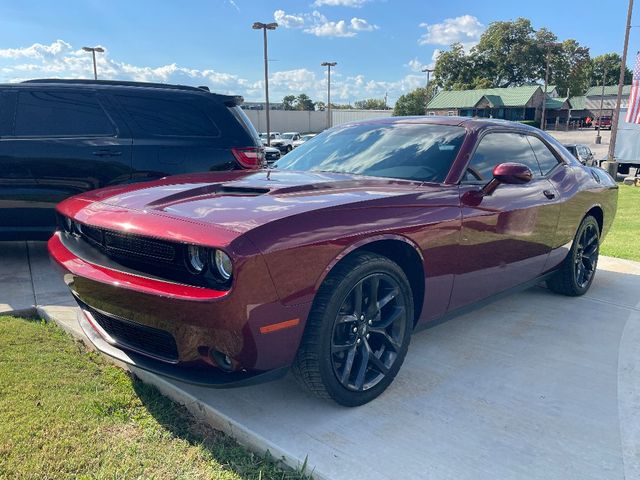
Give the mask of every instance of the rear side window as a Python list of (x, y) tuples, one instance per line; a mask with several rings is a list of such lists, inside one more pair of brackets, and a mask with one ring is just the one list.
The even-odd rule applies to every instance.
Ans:
[(529, 141), (537, 159), (541, 173), (545, 175), (558, 165), (559, 161), (544, 143), (536, 137), (528, 136)]
[(18, 100), (15, 118), (15, 136), (111, 136), (116, 134), (114, 126), (94, 95), (90, 93), (31, 91), (21, 91), (18, 96)]
[(260, 144), (260, 137), (257, 131), (243, 110), (238, 106), (233, 107), (229, 107), (229, 110), (254, 140), (256, 144)]
[(535, 176), (540, 176), (540, 170), (533, 151), (525, 136), (517, 133), (491, 133), (484, 136), (480, 141), (463, 177), (463, 181), (472, 183), (477, 182), (485, 183), (493, 178), (493, 168), (499, 164), (510, 162), (520, 163), (529, 167)]
[(220, 135), (220, 131), (208, 115), (188, 98), (184, 96), (175, 95), (176, 98), (161, 98), (124, 95), (116, 95), (117, 99), (128, 115), (138, 128), (150, 135), (159, 136), (208, 137), (216, 137)]

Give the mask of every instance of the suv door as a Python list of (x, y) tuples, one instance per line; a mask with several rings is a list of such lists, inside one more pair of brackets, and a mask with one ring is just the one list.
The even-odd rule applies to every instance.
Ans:
[(175, 91), (168, 92), (161, 90), (152, 92), (124, 92), (111, 95), (129, 126), (133, 136), (133, 158), (134, 180), (147, 180), (180, 173), (208, 171), (222, 171), (240, 168), (231, 150), (231, 146), (245, 146), (252, 144), (245, 138), (240, 138), (238, 130), (247, 135), (225, 106), (204, 94), (198, 95)]
[(28, 220), (30, 226), (46, 232), (51, 231), (55, 225), (55, 205), (65, 198), (86, 191), (128, 181), (131, 176), (131, 140), (104, 109), (95, 92), (86, 90), (25, 88), (18, 91), (13, 136), (8, 139), (15, 159), (31, 170), (35, 179), (35, 187), (32, 199), (39, 207)]
[(12, 142), (10, 140), (13, 130), (13, 122), (16, 99), (16, 92), (8, 89), (0, 92), (0, 239), (6, 239), (19, 238), (16, 232), (26, 228), (28, 219), (32, 217), (38, 206), (33, 197), (35, 189), (35, 179), (28, 165), (14, 155)]
[[(546, 177), (549, 166), (542, 170), (527, 136), (512, 132), (491, 132), (481, 138), (469, 163), (460, 187), (462, 222), (459, 263), (454, 282), (450, 309), (454, 309), (490, 296), (535, 278), (541, 274), (552, 247), (560, 211), (559, 195), (552, 184)], [(515, 162), (527, 165), (535, 175), (532, 181), (521, 185), (500, 184), (491, 195), (480, 197), (474, 194), (491, 179), (493, 168), (503, 162)], [(554, 164), (558, 165), (559, 161), (554, 157)]]

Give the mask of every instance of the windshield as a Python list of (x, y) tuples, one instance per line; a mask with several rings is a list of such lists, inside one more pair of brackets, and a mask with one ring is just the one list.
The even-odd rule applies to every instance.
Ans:
[(289, 170), (322, 171), (357, 174), (420, 181), (443, 182), (463, 142), (466, 132), (464, 128), (456, 126), (395, 123), (386, 125), (357, 124), (334, 128), (317, 135), (289, 153), (275, 164), (276, 168)]
[(285, 139), (292, 139), (295, 134), (291, 133), (285, 133), (284, 135), (283, 133), (281, 137)]
[(300, 138), (305, 141), (309, 140), (317, 135), (313, 134), (307, 134), (309, 135), (304, 135)]

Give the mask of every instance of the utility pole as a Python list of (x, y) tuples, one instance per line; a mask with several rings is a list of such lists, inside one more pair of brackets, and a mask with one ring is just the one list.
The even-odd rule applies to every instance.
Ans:
[(550, 58), (551, 48), (556, 47), (561, 44), (554, 42), (548, 42), (543, 44), (547, 49), (546, 58), (545, 78), (544, 87), (544, 95), (542, 108), (541, 129), (544, 130), (546, 125), (546, 106), (548, 85)]
[(331, 108), (331, 67), (335, 67), (337, 64), (337, 62), (323, 62), (320, 66), (327, 66), (327, 128), (331, 128), (332, 123)]
[(265, 92), (266, 121), (267, 139), (267, 145), (270, 146), (270, 107), (269, 103), (268, 80), (268, 57), (267, 34), (267, 30), (275, 30), (278, 26), (276, 22), (270, 23), (254, 22), (251, 29), (258, 30), (263, 30), (264, 59)]
[(427, 111), (430, 98), (429, 86), (430, 84), (430, 73), (435, 71), (434, 70), (434, 69), (425, 68), (421, 71), (427, 73), (427, 79), (425, 95), (425, 116), (427, 113)]
[(96, 56), (96, 52), (100, 53), (104, 53), (104, 49), (101, 47), (82, 47), (82, 50), (87, 52), (91, 52), (92, 54), (93, 66), (94, 76), (94, 80), (98, 80), (97, 73)]
[[(601, 144), (601, 137), (600, 133), (601, 127), (601, 122), (603, 107), (604, 93), (605, 89), (606, 75), (606, 68), (603, 62), (603, 71), (602, 82), (601, 97), (600, 106), (598, 116), (597, 134), (595, 140), (595, 144)], [(613, 123), (613, 118), (612, 121)]]
[(621, 62), (615, 113), (612, 118), (612, 126), (610, 142), (608, 154), (608, 160), (609, 164), (613, 164), (612, 169), (608, 169), (610, 174), (612, 170), (617, 173), (617, 164), (615, 161), (615, 149), (618, 126), (618, 122), (620, 111), (622, 92), (624, 84), (624, 80), (628, 47), (629, 37), (631, 26), (631, 21), (633, 10), (633, 0), (629, 0), (624, 44)]

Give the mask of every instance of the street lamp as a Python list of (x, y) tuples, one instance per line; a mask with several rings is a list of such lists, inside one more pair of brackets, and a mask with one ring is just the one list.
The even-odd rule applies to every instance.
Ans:
[(327, 84), (327, 128), (330, 128), (332, 123), (331, 110), (331, 102), (330, 98), (331, 89), (330, 91), (331, 71), (331, 67), (335, 67), (337, 64), (337, 62), (323, 62), (320, 66), (326, 66), (328, 71)]
[(97, 75), (96, 56), (96, 52), (100, 53), (104, 53), (104, 49), (101, 47), (82, 47), (82, 50), (87, 52), (91, 52), (92, 53), (93, 65), (94, 75), (94, 79), (97, 80)]
[(430, 74), (432, 72), (434, 72), (434, 69), (425, 68), (421, 71), (427, 73), (427, 79), (425, 97), (425, 114), (427, 114), (428, 105), (429, 101), (429, 94)]
[(266, 115), (267, 144), (270, 146), (270, 111), (268, 87), (268, 63), (267, 30), (275, 30), (278, 26), (278, 24), (274, 22), (270, 23), (254, 22), (251, 29), (258, 30), (263, 30), (264, 58), (265, 91)]
[(544, 130), (546, 125), (546, 111), (547, 91), (548, 85), (549, 69), (551, 48), (561, 46), (561, 44), (556, 42), (547, 42), (542, 45), (547, 47), (545, 76), (544, 91), (543, 103), (542, 108), (541, 129)]

